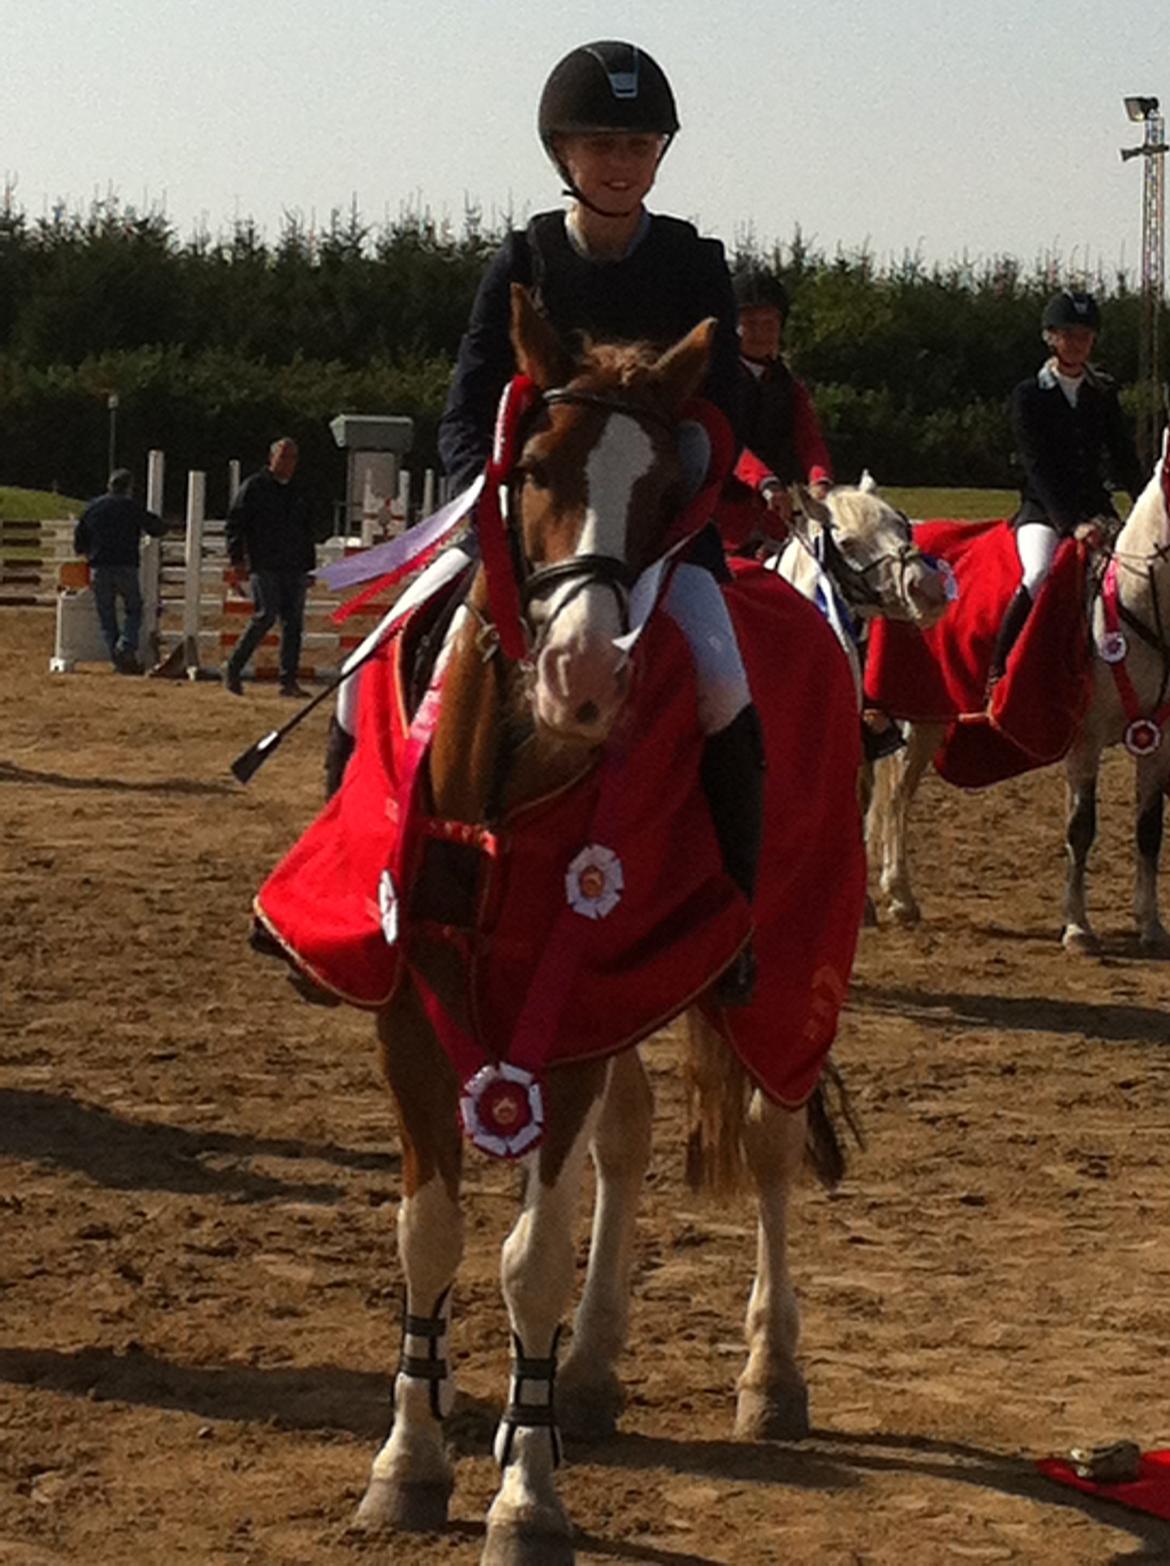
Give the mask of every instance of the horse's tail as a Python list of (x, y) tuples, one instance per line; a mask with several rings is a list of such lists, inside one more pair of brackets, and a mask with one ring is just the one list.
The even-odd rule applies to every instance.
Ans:
[(826, 1064), (821, 1077), (807, 1105), (807, 1132), (805, 1160), (822, 1185), (829, 1189), (836, 1188), (847, 1171), (847, 1157), (843, 1140), (838, 1128), (842, 1121), (859, 1148), (865, 1147), (864, 1134), (840, 1070), (830, 1059)]
[[(688, 1135), (686, 1149), (686, 1180), (692, 1189), (723, 1197), (745, 1191), (750, 1181), (743, 1143), (744, 1129), (754, 1086), (726, 1041), (696, 1008), (688, 1013), (689, 1046), (685, 1075), (688, 1105)], [(842, 1122), (860, 1148), (864, 1146), (864, 1135), (840, 1071), (829, 1061), (808, 1103), (805, 1161), (821, 1183), (832, 1190), (845, 1175), (848, 1163), (840, 1128)]]
[(749, 1173), (743, 1149), (743, 1133), (753, 1086), (730, 1046), (696, 1007), (688, 1011), (689, 1046), (685, 1072), (689, 1129), (686, 1150), (686, 1179), (691, 1189), (717, 1195), (733, 1194), (747, 1189)]

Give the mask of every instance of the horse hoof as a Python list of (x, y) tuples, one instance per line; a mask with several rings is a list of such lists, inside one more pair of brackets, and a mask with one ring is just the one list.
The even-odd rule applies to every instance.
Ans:
[(921, 919), (921, 910), (915, 899), (894, 899), (890, 901), (888, 911), (891, 922), (901, 927), (907, 927), (917, 924)]
[(371, 1481), (350, 1525), (352, 1531), (360, 1533), (401, 1532), (424, 1533), (440, 1532), (446, 1528), (451, 1485), (439, 1481), (404, 1483), (396, 1483), (390, 1479), (374, 1477)]
[(493, 1525), (489, 1523), (479, 1566), (574, 1566), (576, 1558), (571, 1539), (565, 1534), (529, 1532), (512, 1525)]
[(1170, 934), (1163, 928), (1158, 929), (1141, 935), (1139, 944), (1142, 954), (1149, 957), (1164, 958), (1170, 956)]
[(805, 1439), (810, 1431), (809, 1402), (807, 1388), (799, 1384), (777, 1389), (742, 1388), (738, 1394), (735, 1433), (737, 1439), (748, 1441), (795, 1441)]
[(1065, 929), (1062, 935), (1062, 945), (1065, 951), (1073, 954), (1090, 956), (1100, 954), (1101, 946), (1098, 937), (1091, 931), (1078, 926), (1070, 926)]
[(575, 1441), (590, 1443), (606, 1440), (615, 1434), (625, 1401), (624, 1390), (615, 1376), (604, 1382), (576, 1381), (571, 1364), (567, 1364), (565, 1370), (558, 1375), (556, 1409), (558, 1426), (563, 1436)]

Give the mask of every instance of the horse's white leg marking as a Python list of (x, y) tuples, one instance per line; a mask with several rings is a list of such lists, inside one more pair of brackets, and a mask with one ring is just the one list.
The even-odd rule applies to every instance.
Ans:
[[(539, 1152), (529, 1159), (523, 1209), (502, 1248), (501, 1280), (514, 1338), (514, 1373), (510, 1407), (536, 1408), (538, 1420), (551, 1401), (550, 1361), (555, 1358), (558, 1329), (572, 1293), (575, 1261), (573, 1225), (587, 1150), (600, 1108), (600, 1097), (593, 1102), (553, 1185), (541, 1179)], [(569, 1566), (573, 1559), (569, 1522), (555, 1489), (555, 1469), (559, 1454), (559, 1439), (555, 1424), (517, 1424), (505, 1415), (497, 1430), (494, 1451), (502, 1470), (501, 1484), (489, 1512), (482, 1566)], [(531, 1367), (528, 1375), (517, 1374), (526, 1361)]]
[(745, 1439), (800, 1439), (809, 1432), (807, 1391), (796, 1358), (800, 1316), (788, 1267), (787, 1248), (788, 1200), (802, 1162), (805, 1145), (807, 1117), (806, 1110), (788, 1111), (770, 1103), (757, 1092), (753, 1097), (744, 1133), (745, 1154), (758, 1188), (759, 1213), (757, 1267), (746, 1318), (747, 1363), (737, 1385), (736, 1435)]
[(1066, 950), (1082, 954), (1093, 954), (1100, 950), (1098, 939), (1091, 927), (1087, 911), (1085, 884), (1087, 860), (1096, 835), (1096, 790), (1101, 751), (1100, 741), (1091, 734), (1081, 733), (1066, 760), (1068, 811), (1066, 838), (1068, 865), (1064, 903), (1064, 926), (1061, 939)]
[(557, 1382), (557, 1401), (563, 1431), (583, 1439), (598, 1440), (613, 1432), (624, 1400), (615, 1365), (626, 1343), (637, 1205), (651, 1150), (653, 1098), (646, 1072), (635, 1050), (628, 1050), (613, 1060), (606, 1094), (591, 1150), (598, 1177), (586, 1282), (574, 1322), (571, 1348)]
[(900, 924), (915, 923), (920, 917), (920, 910), (911, 883), (909, 859), (909, 825), (911, 805), (922, 777), (937, 750), (945, 732), (941, 724), (913, 723), (908, 726), (906, 749), (881, 765), (895, 768), (889, 785), (879, 796), (880, 833), (883, 850), (881, 886), (888, 899), (891, 919)]
[(1162, 922), (1158, 906), (1157, 886), (1158, 866), (1163, 830), (1164, 793), (1170, 760), (1164, 753), (1166, 742), (1153, 755), (1139, 760), (1135, 769), (1136, 845), (1134, 911), (1142, 950), (1154, 955), (1170, 954), (1170, 938)]
[[(370, 1482), (355, 1518), (355, 1526), (367, 1529), (390, 1528), (427, 1531), (444, 1526), (453, 1477), (443, 1444), (441, 1420), (450, 1410), (455, 1390), (449, 1372), (440, 1379), (398, 1371), (394, 1386), (394, 1423), (389, 1437), (373, 1461)], [(441, 1177), (436, 1174), (411, 1197), (403, 1197), (398, 1214), (399, 1253), (406, 1284), (406, 1310), (409, 1316), (431, 1320), (425, 1331), (404, 1334), (403, 1357), (421, 1362), (450, 1362), (446, 1327), (450, 1318), (450, 1289), (463, 1252), (463, 1226), (460, 1208)]]

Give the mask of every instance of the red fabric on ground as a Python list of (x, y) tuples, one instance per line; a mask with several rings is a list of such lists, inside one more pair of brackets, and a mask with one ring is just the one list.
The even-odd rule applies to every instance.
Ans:
[(1041, 1473), (1057, 1482), (1094, 1496), (1170, 1521), (1170, 1450), (1154, 1450), (1143, 1454), (1139, 1461), (1139, 1478), (1130, 1482), (1106, 1483), (1081, 1478), (1065, 1460), (1057, 1458), (1039, 1459), (1036, 1464)]
[(990, 712), (983, 709), (992, 650), (1003, 614), (1021, 579), (1014, 534), (1006, 522), (935, 521), (915, 527), (915, 540), (924, 553), (946, 559), (956, 574), (960, 595), (937, 625), (924, 633), (906, 624), (879, 619), (871, 631), (865, 678), (867, 700), (899, 718), (950, 724), (934, 765), (948, 781), (964, 787), (981, 787), (1060, 759), (1069, 749), (1088, 701), (1091, 655), (1084, 604), (1083, 553), (1072, 540), (1063, 542), (991, 700)]
[[(609, 1052), (640, 1039), (684, 1008), (726, 965), (750, 932), (750, 912), (722, 865), (699, 775), (700, 739), (689, 650), (673, 621), (656, 614), (638, 645), (630, 703), (601, 762), (567, 791), (514, 812), (498, 831), (499, 853), (480, 857), (477, 929), (469, 935), (467, 1011), (486, 1059), (514, 1059), (530, 1069)], [(833, 1037), (851, 966), (864, 897), (864, 861), (855, 792), (859, 732), (851, 676), (836, 639), (815, 609), (773, 574), (749, 562), (726, 591), (763, 721), (769, 762), (765, 839), (756, 909), (760, 981), (754, 1004), (715, 1019), (761, 1086), (777, 1101), (799, 1104), (811, 1093)], [(395, 635), (363, 676), (359, 742), (341, 790), (266, 881), (255, 902), (260, 918), (316, 983), (363, 1007), (385, 1005), (410, 959), (409, 891), (401, 897), (399, 940), (386, 944), (378, 901), (379, 877), (395, 855), (400, 821), (421, 840), (426, 821), (399, 796), (406, 728), (400, 690), (403, 637)], [(571, 860), (591, 842), (616, 853), (625, 879), (620, 900), (606, 918), (585, 918), (568, 907), (566, 873)], [(570, 956), (551, 977), (540, 961), (550, 947)], [(544, 1058), (534, 1060), (533, 1014), (549, 1023), (535, 1033)]]

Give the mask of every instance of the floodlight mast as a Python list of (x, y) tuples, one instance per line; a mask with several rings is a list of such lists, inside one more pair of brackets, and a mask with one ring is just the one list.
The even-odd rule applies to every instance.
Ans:
[(1160, 369), (1160, 328), (1165, 288), (1165, 155), (1168, 149), (1165, 137), (1165, 124), (1157, 97), (1129, 96), (1124, 101), (1129, 119), (1145, 124), (1145, 139), (1140, 146), (1121, 150), (1122, 161), (1137, 157), (1143, 158), (1143, 188), (1141, 262), (1142, 311), (1139, 358), (1139, 376), (1142, 399), (1138, 433), (1139, 450), (1144, 462), (1151, 467), (1159, 454), (1164, 400)]

